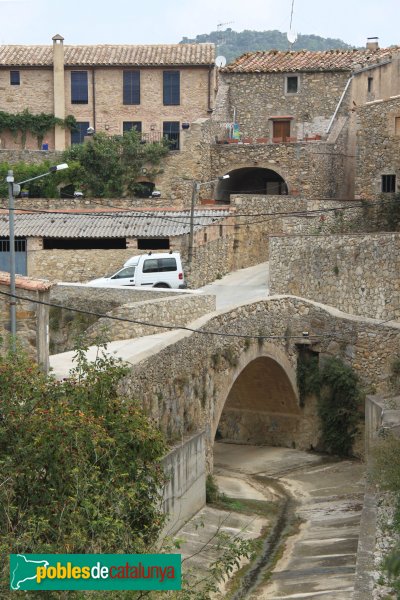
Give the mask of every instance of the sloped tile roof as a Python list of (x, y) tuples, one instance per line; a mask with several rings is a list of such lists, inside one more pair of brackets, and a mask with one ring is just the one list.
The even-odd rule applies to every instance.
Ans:
[[(15, 214), (15, 235), (21, 237), (72, 238), (111, 238), (142, 237), (151, 238), (181, 236), (189, 233), (190, 225), (190, 211), (160, 211), (145, 213), (118, 212), (74, 213), (29, 213)], [(194, 218), (195, 231), (215, 222), (220, 221), (231, 214), (228, 210), (196, 210)], [(0, 236), (8, 236), (9, 232), (8, 213), (0, 213)]]
[[(73, 67), (86, 66), (188, 66), (214, 65), (215, 59), (215, 44), (171, 44), (169, 45), (106, 45), (64, 46), (64, 58), (65, 66)], [(0, 50), (0, 67), (47, 66), (51, 67), (53, 63), (53, 46), (39, 46), (1, 45)]]
[[(16, 275), (15, 280), (16, 289), (17, 288), (33, 291), (45, 292), (52, 288), (55, 284), (47, 280), (39, 279), (34, 279), (26, 276)], [(0, 285), (10, 286), (10, 274), (7, 272), (0, 271)]]
[(275, 50), (251, 52), (241, 56), (232, 63), (224, 68), (221, 72), (242, 73), (294, 72), (303, 71), (350, 71), (357, 65), (365, 66), (390, 58), (394, 51), (399, 51), (399, 46), (389, 48), (379, 48), (375, 50), (343, 50), (311, 51), (307, 50), (297, 51), (279, 51)]

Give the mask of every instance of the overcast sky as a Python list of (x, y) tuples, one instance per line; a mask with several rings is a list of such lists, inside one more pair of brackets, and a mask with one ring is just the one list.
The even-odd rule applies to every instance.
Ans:
[[(0, 42), (7, 44), (48, 44), (55, 33), (63, 35), (67, 44), (122, 43), (178, 43), (183, 36), (191, 37), (218, 29), (216, 24), (232, 22), (228, 26), (237, 31), (248, 29), (262, 30), (275, 29), (286, 32), (289, 28), (292, 0), (0, 0)], [(326, 37), (340, 38), (353, 45), (363, 46), (368, 36), (379, 36), (381, 47), (400, 43), (400, 35), (398, 31), (400, 0), (294, 0), (293, 29), (300, 33), (320, 35)]]

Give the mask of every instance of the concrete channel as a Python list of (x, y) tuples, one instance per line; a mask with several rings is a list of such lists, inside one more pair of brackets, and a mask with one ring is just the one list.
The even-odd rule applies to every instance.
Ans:
[(209, 564), (215, 559), (215, 548), (207, 543), (215, 534), (216, 529), (250, 538), (258, 537), (269, 526), (270, 531), (263, 544), (263, 549), (254, 563), (248, 566), (243, 580), (236, 584), (234, 593), (222, 589), (222, 595), (234, 599), (267, 600), (302, 599), (325, 600), (350, 600), (354, 588), (355, 566), (364, 488), (364, 465), (356, 461), (341, 461), (316, 454), (289, 449), (216, 443), (214, 455), (214, 474), (221, 491), (231, 498), (261, 500), (277, 503), (280, 507), (273, 520), (268, 517), (252, 516), (207, 507), (197, 516), (197, 523), (202, 521), (202, 527), (195, 526), (196, 519), (189, 522), (177, 535), (183, 539), (182, 554), (195, 569), (206, 572)]

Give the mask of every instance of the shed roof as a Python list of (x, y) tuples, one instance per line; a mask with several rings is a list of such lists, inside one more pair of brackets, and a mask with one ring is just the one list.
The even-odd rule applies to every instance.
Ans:
[[(71, 238), (112, 238), (141, 237), (152, 238), (180, 236), (188, 234), (190, 229), (190, 211), (170, 211), (144, 212), (116, 212), (66, 213), (52, 212), (15, 214), (15, 236), (22, 237)], [(194, 216), (195, 230), (201, 229), (230, 215), (230, 211), (226, 209), (220, 210), (206, 209), (204, 210), (196, 210)], [(7, 212), (2, 212), (0, 216), (0, 236), (9, 236), (9, 221)]]
[[(201, 66), (215, 65), (215, 44), (205, 43), (202, 44), (125, 45), (94, 45), (64, 46), (64, 64), (68, 67), (103, 66), (129, 66), (133, 67), (148, 66)], [(0, 67), (51, 67), (53, 63), (53, 47), (49, 45), (1, 45), (0, 50)]]
[(246, 53), (224, 68), (221, 72), (230, 73), (255, 73), (282, 72), (289, 73), (293, 72), (334, 71), (351, 71), (357, 65), (367, 66), (386, 59), (390, 59), (393, 53), (399, 51), (400, 47), (393, 47), (389, 48), (379, 48), (375, 50), (365, 49), (359, 50), (341, 50), (315, 51), (304, 50), (298, 51), (283, 51), (271, 50)]

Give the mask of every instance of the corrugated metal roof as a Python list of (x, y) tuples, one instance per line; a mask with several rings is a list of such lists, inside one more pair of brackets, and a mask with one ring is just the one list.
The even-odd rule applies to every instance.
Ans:
[[(184, 66), (213, 65), (215, 61), (215, 44), (203, 43), (205, 44), (136, 45), (94, 45), (64, 46), (64, 63), (66, 67), (91, 66)], [(8, 67), (13, 66), (49, 66), (53, 66), (53, 46), (1, 45), (0, 50), (0, 66)]]
[[(33, 213), (15, 214), (15, 236), (22, 237), (71, 238), (110, 238), (143, 237), (153, 238), (178, 236), (188, 234), (190, 227), (190, 211), (160, 211), (156, 213), (138, 213), (118, 212), (74, 213), (70, 214), (54, 213)], [(194, 219), (195, 231), (220, 220), (232, 214), (228, 210), (196, 210)], [(0, 218), (0, 236), (5, 237), (9, 236), (9, 225), (7, 213), (1, 213)]]
[(391, 57), (392, 53), (398, 51), (399, 47), (379, 48), (375, 50), (364, 49), (360, 50), (343, 50), (311, 51), (307, 50), (295, 51), (279, 51), (275, 50), (251, 52), (241, 56), (220, 71), (224, 72), (238, 73), (271, 72), (283, 72), (287, 73), (305, 71), (350, 71), (357, 65), (366, 66)]

